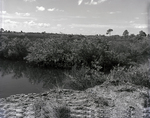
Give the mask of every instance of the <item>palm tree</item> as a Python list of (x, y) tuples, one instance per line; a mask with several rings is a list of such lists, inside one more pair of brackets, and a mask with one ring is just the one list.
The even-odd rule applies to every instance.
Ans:
[(129, 34), (128, 30), (125, 30), (123, 33), (124, 38), (125, 37), (129, 36)]
[(0, 28), (0, 32), (4, 32), (4, 29), (2, 28)]
[(106, 33), (108, 36), (108, 34), (111, 35), (111, 31), (112, 33), (113, 29), (108, 29)]

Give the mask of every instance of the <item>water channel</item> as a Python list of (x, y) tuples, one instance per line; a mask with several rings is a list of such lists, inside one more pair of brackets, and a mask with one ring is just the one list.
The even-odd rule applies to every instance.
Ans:
[(47, 69), (30, 66), (31, 65), (24, 63), (26, 62), (18, 61), (12, 61), (4, 60), (0, 59), (0, 98), (2, 98), (7, 97), (11, 95), (18, 94), (38, 93), (43, 92), (55, 87), (56, 88), (70, 88), (69, 84), (68, 86), (68, 81), (66, 75), (65, 77), (66, 70), (54, 69)]

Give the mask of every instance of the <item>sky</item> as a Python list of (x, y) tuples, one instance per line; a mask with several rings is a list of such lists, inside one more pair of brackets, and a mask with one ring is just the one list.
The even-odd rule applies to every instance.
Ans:
[(93, 35), (97, 34), (106, 35), (107, 29), (113, 29), (112, 35), (121, 35), (126, 30), (128, 30), (130, 34), (138, 34), (142, 30), (147, 33), (150, 31), (148, 27), (150, 17), (149, 19), (150, 0), (0, 0), (0, 27), (4, 28), (4, 30), (30, 32), (38, 32), (57, 33), (74, 34)]

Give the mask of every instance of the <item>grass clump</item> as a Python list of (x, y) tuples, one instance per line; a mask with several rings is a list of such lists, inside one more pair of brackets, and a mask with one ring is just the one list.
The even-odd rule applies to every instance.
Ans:
[(43, 99), (38, 99), (35, 103), (35, 117), (38, 118), (71, 118), (70, 111), (70, 110), (65, 104), (61, 104), (54, 100), (47, 101), (41, 100)]

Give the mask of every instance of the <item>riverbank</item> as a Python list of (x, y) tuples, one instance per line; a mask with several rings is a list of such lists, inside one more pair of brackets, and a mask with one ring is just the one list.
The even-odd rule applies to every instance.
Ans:
[(68, 118), (81, 118), (85, 117), (90, 118), (98, 118), (102, 117), (109, 118), (126, 118), (132, 116), (130, 117), (142, 118), (144, 114), (143, 112), (145, 104), (144, 106), (144, 100), (148, 97), (147, 94), (148, 89), (146, 87), (142, 87), (131, 84), (127, 84), (123, 85), (115, 86), (110, 83), (105, 83), (102, 85), (96, 86), (92, 88), (87, 89), (84, 91), (78, 91), (66, 89), (59, 89), (61, 90), (52, 89), (46, 92), (39, 94), (31, 93), (27, 95), (23, 94), (13, 95), (9, 97), (0, 99), (0, 118), (12, 117), (13, 118), (46, 118), (44, 117), (51, 118), (58, 118), (58, 114), (60, 115), (62, 114), (61, 110), (63, 110), (63, 114), (66, 110), (67, 112)]

